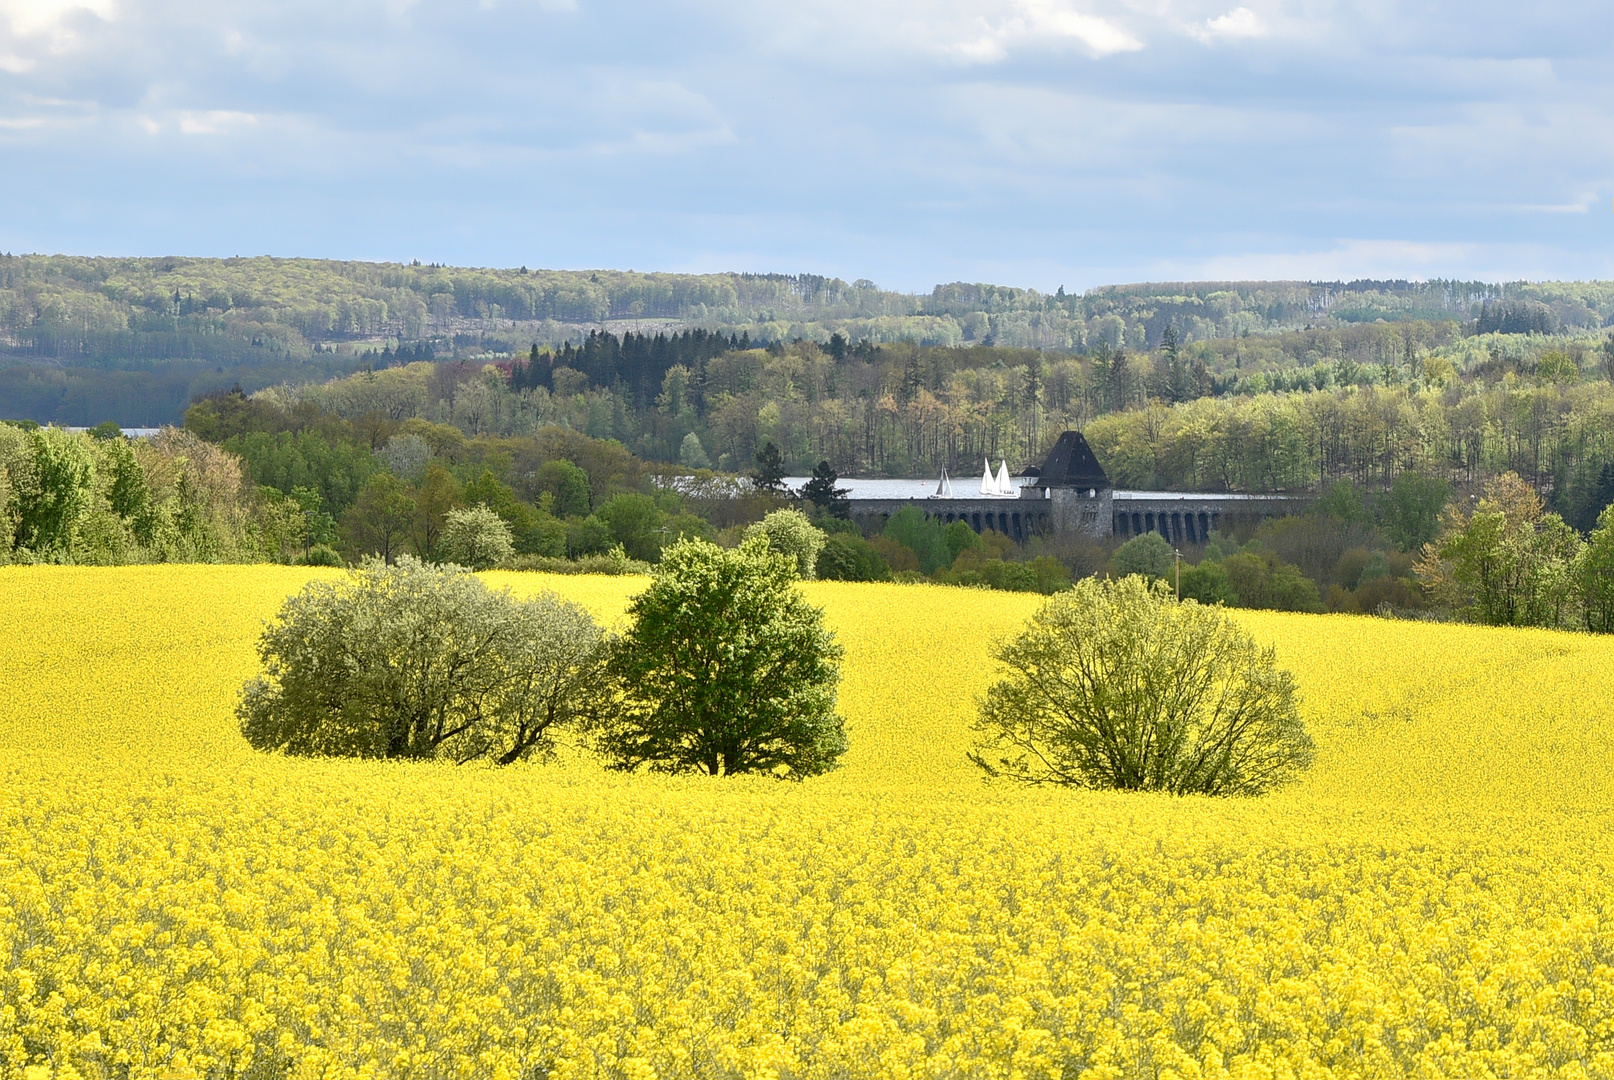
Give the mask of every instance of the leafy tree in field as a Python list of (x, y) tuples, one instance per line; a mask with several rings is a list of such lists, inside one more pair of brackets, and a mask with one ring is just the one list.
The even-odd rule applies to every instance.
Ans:
[(515, 553), (511, 528), (500, 516), (483, 504), (448, 511), (439, 549), (445, 561), (476, 570), (487, 569), (509, 559)]
[(1614, 504), (1603, 510), (1588, 542), (1579, 554), (1575, 569), (1582, 610), (1587, 630), (1601, 633), (1614, 633)]
[(1263, 552), (1240, 552), (1221, 560), (1220, 567), (1223, 578), (1231, 589), (1234, 604), (1241, 607), (1275, 610), (1321, 612), (1323, 607), (1316, 583), (1306, 576), (1294, 565)]
[(98, 441), (118, 440), (122, 438), (122, 430), (116, 421), (107, 420), (97, 425), (88, 431), (89, 436)]
[(347, 550), (360, 555), (379, 555), (386, 564), (394, 562), (406, 543), (415, 517), (416, 507), (403, 482), (391, 473), (382, 472), (373, 474), (343, 519), (342, 530)]
[(126, 440), (120, 439), (106, 441), (101, 448), (100, 470), (109, 478), (107, 500), (111, 510), (126, 521), (134, 521), (147, 509), (152, 495), (143, 470)]
[(836, 532), (829, 535), (816, 560), (816, 574), (818, 578), (829, 580), (860, 581), (888, 581), (892, 573), (889, 567), (868, 541), (856, 533)]
[(39, 556), (64, 555), (72, 548), (78, 524), (90, 508), (94, 491), (94, 457), (90, 441), (59, 428), (37, 428), (23, 432), (7, 427), (5, 447), (0, 447), (10, 478), (11, 498), (16, 503), (13, 543)]
[(837, 487), (838, 476), (827, 460), (821, 460), (815, 467), (811, 478), (803, 487), (801, 493), (802, 499), (816, 506), (825, 513), (833, 517), (844, 519), (850, 514), (849, 489)]
[(660, 556), (663, 538), (661, 531), (666, 523), (666, 514), (651, 496), (627, 492), (614, 495), (596, 510), (594, 516), (609, 529), (612, 539), (623, 547), (628, 557), (654, 563)]
[[(592, 515), (582, 518), (571, 518), (566, 523), (566, 555), (573, 559), (604, 553), (621, 546), (614, 538), (610, 527), (597, 517)], [(624, 550), (623, 558), (627, 557)]]
[(1575, 591), (1574, 567), (1582, 544), (1578, 534), (1556, 514), (1546, 513), (1540, 496), (1516, 474), (1506, 473), (1488, 482), (1473, 514), (1464, 514), (1459, 508), (1449, 507), (1443, 516), (1440, 539), (1425, 548), (1417, 568), (1427, 590), (1438, 599), (1489, 625), (1558, 626), (1572, 608)]
[(370, 559), (342, 581), (314, 581), (287, 601), (258, 644), (265, 673), (245, 684), (237, 711), (246, 739), (257, 749), (299, 755), (492, 761), (500, 765), (551, 752), (555, 728), (595, 717), (603, 704), (604, 638), (586, 610), (549, 592), (519, 603), (459, 568), (430, 566), (404, 555), (395, 567)]
[(797, 577), (793, 558), (770, 551), (766, 540), (755, 536), (731, 551), (700, 540), (680, 541), (665, 552), (650, 587), (630, 602), (631, 628), (614, 649), (613, 673), (621, 696), (618, 712), (599, 727), (598, 746), (617, 768), (730, 775), (755, 771), (799, 779), (832, 770), (847, 747), (843, 720), (834, 712), (842, 651), (823, 624), (821, 611), (809, 605), (794, 586)]
[(785, 555), (792, 559), (799, 578), (810, 579), (817, 577), (817, 560), (826, 542), (826, 535), (814, 526), (804, 514), (797, 510), (785, 509), (771, 512), (763, 520), (747, 528), (746, 538), (761, 537), (774, 552)]
[(1435, 539), (1439, 528), (1441, 512), (1450, 497), (1450, 486), (1442, 479), (1404, 471), (1397, 476), (1390, 490), (1379, 499), (1378, 510), (1381, 523), (1387, 535), (1402, 551), (1415, 552)]
[(1207, 560), (1197, 565), (1183, 565), (1180, 569), (1180, 587), (1182, 600), (1191, 599), (1206, 605), (1224, 604), (1236, 606), (1237, 598), (1227, 574), (1220, 562)]
[(1110, 560), (1118, 576), (1139, 575), (1146, 577), (1170, 579), (1174, 561), (1174, 550), (1170, 542), (1158, 533), (1153, 531), (1131, 538), (1116, 549)]
[(758, 489), (769, 494), (780, 495), (785, 491), (783, 482), (785, 474), (783, 459), (778, 447), (771, 440), (758, 450), (755, 459), (755, 468), (749, 476)]
[(1298, 715), (1294, 677), (1277, 667), (1273, 648), (1260, 648), (1223, 610), (1175, 600), (1167, 584), (1133, 575), (1118, 581), (1086, 579), (1046, 602), (1018, 638), (1001, 646), (994, 655), (1009, 672), (986, 692), (975, 727), (979, 739), (970, 758), (989, 775), (1030, 783), (1207, 795), (1258, 795), (1292, 780), (1311, 764), (1315, 748)]

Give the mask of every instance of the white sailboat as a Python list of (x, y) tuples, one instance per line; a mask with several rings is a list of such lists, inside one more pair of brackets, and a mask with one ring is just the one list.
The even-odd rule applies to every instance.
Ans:
[(938, 498), (952, 498), (954, 497), (949, 478), (946, 468), (943, 466), (938, 487), (933, 497)]
[(1006, 459), (1000, 462), (1000, 468), (996, 480), (997, 494), (1003, 496), (1010, 496), (1016, 494), (1007, 467)]
[(984, 469), (980, 491), (982, 495), (994, 495), (998, 493), (995, 478), (988, 458), (984, 463)]

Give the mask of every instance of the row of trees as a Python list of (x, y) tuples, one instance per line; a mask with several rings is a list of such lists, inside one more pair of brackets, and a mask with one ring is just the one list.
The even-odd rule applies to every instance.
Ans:
[(299, 502), (272, 492), (265, 495), (244, 480), (238, 461), (231, 454), (189, 433), (170, 428), (151, 439), (125, 440), (114, 426), (83, 434), (28, 424), (0, 423), (0, 561), (105, 564), (158, 561), (255, 561), (278, 558), (304, 530), (305, 515)]
[(1106, 287), (1078, 294), (963, 282), (937, 285), (929, 294), (908, 294), (812, 274), (673, 274), (473, 268), (299, 259), (99, 258), (0, 255), (0, 328), (34, 348), (58, 356), (115, 354), (120, 360), (172, 355), (172, 347), (145, 339), (166, 335), (196, 346), (273, 338), (305, 353), (311, 344), (379, 334), (400, 339), (449, 338), (470, 326), (495, 332), (508, 323), (552, 323), (561, 332), (610, 319), (686, 320), (773, 339), (801, 336), (945, 343), (998, 341), (1040, 348), (1155, 347), (1169, 325), (1189, 339), (1225, 338), (1306, 324), (1345, 328), (1388, 320), (1471, 320), (1528, 331), (1603, 324), (1614, 312), (1614, 290), (1598, 282), (1492, 284), (1448, 281), (1170, 283)]
[(1053, 357), (1007, 349), (841, 348), (841, 355), (808, 341), (773, 350), (740, 350), (666, 368), (655, 391), (625, 383), (603, 387), (565, 364), (543, 368), (548, 385), (528, 386), (535, 361), (523, 359), (512, 374), (497, 366), (417, 364), (267, 395), (286, 409), (309, 404), (356, 422), (366, 416), (451, 423), (471, 435), (527, 435), (552, 424), (623, 443), (643, 458), (740, 472), (771, 441), (794, 471), (825, 459), (845, 475), (924, 475), (998, 458), (1035, 465), (1062, 429), (1083, 429), (1120, 487), (1245, 491), (1316, 489), (1341, 478), (1381, 487), (1408, 469), (1467, 483), (1510, 470), (1574, 499), (1614, 457), (1608, 437), (1614, 389), (1604, 378), (1606, 341), (1574, 360), (1574, 347), (1538, 342), (1522, 352), (1493, 342), (1467, 358), (1427, 355), (1411, 370), (1341, 361), (1234, 378), (1225, 372), (1235, 360), (1201, 342), (1213, 361), (1173, 343), (1148, 357), (1100, 350), (1087, 356)]
[[(265, 671), (244, 686), (237, 712), (246, 738), (256, 749), (300, 755), (509, 764), (552, 756), (562, 736), (593, 748), (615, 769), (725, 775), (756, 773), (800, 780), (834, 769), (848, 748), (844, 723), (835, 711), (841, 649), (793, 584), (808, 553), (779, 554), (761, 532), (730, 552), (697, 540), (673, 546), (648, 587), (628, 604), (629, 627), (619, 636), (604, 633), (584, 608), (549, 592), (519, 601), (454, 567), (370, 561), (343, 581), (315, 581), (287, 602), (258, 644)], [(1165, 586), (1133, 575), (1118, 581), (1090, 579), (1045, 605), (1020, 635), (995, 651), (1005, 671), (981, 702), (973, 760), (988, 774), (1028, 783), (1217, 795), (1258, 795), (1293, 779), (1309, 765), (1314, 750), (1299, 718), (1294, 679), (1220, 610), (1174, 599)]]
[(265, 671), (245, 685), (237, 711), (245, 737), (257, 749), (301, 755), (510, 763), (552, 755), (562, 733), (587, 741), (616, 768), (731, 775), (752, 772), (799, 779), (833, 770), (847, 747), (843, 721), (835, 711), (841, 649), (797, 589), (797, 559), (773, 551), (760, 535), (729, 551), (702, 541), (684, 541), (669, 549), (650, 586), (629, 604), (629, 627), (619, 636), (605, 633), (583, 607), (546, 592), (524, 601), (493, 590), (458, 567), (429, 565), (406, 556), (393, 565), (370, 560), (342, 581), (314, 581), (287, 602), (258, 644)]
[(1614, 632), (1614, 505), (1603, 508), (1589, 537), (1585, 539), (1558, 514), (1547, 512), (1540, 496), (1517, 475), (1507, 473), (1490, 481), (1471, 510), (1458, 506), (1447, 507), (1438, 541), (1426, 546), (1417, 567), (1427, 590), (1444, 606), (1485, 625), (1575, 627), (1603, 633)]

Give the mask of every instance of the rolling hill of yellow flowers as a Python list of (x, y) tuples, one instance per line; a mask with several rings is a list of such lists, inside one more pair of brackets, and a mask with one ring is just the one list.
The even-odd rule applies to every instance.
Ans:
[[(1614, 641), (1559, 633), (1412, 624), (1353, 617), (1240, 613), (1298, 676), (1319, 760), (1304, 782), (1267, 799), (1244, 802), (1019, 789), (982, 784), (964, 758), (974, 697), (991, 678), (986, 649), (1031, 613), (1034, 597), (930, 587), (809, 583), (848, 652), (841, 700), (852, 746), (842, 770), (806, 784), (606, 775), (584, 755), (506, 770), (265, 758), (249, 750), (231, 714), (261, 624), (311, 571), (260, 567), (0, 568), (0, 1078), (397, 1077), (1614, 1077)], [(491, 575), (519, 591), (552, 586), (613, 620), (641, 580)]]

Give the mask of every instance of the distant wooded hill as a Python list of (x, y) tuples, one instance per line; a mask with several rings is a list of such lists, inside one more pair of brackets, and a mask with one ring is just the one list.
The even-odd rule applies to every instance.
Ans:
[(1169, 329), (1180, 343), (1249, 341), (1256, 355), (1262, 339), (1378, 322), (1451, 324), (1441, 335), (1583, 333), (1614, 321), (1614, 283), (1352, 282), (1202, 282), (1108, 286), (1077, 294), (954, 282), (917, 295), (810, 274), (686, 274), (469, 268), (296, 259), (85, 258), (61, 256), (0, 256), (0, 415), (86, 425), (110, 419), (127, 424), (174, 422), (195, 397), (239, 384), (249, 391), (272, 384), (317, 381), (363, 368), (416, 359), (498, 360), (542, 346), (584, 345), (591, 330), (645, 335), (698, 327), (746, 343), (805, 341), (911, 345), (1085, 355), (1101, 347), (1146, 352), (1158, 348)]

